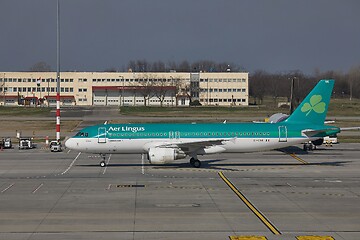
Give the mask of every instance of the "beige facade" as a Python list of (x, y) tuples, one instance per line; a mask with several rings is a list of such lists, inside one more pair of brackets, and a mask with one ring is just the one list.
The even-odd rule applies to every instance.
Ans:
[[(82, 106), (91, 105), (98, 105), (105, 106), (109, 105), (124, 106), (141, 106), (145, 105), (150, 106), (184, 106), (189, 105), (190, 98), (187, 96), (191, 96), (191, 100), (199, 100), (202, 105), (218, 105), (222, 106), (237, 105), (248, 105), (248, 73), (243, 72), (205, 73), (182, 73), (174, 72), (158, 73), (146, 72), (142, 73), (128, 72), (117, 72), (113, 73), (103, 72), (61, 72), (60, 77), (61, 105), (78, 105)], [(56, 103), (56, 72), (0, 72), (0, 105), (33, 105), (37, 104), (52, 105)]]
[(222, 72), (220, 73), (201, 73), (200, 76), (199, 93), (200, 103), (203, 105), (218, 105), (222, 106), (237, 105), (241, 105), (248, 106), (248, 73), (226, 72)]

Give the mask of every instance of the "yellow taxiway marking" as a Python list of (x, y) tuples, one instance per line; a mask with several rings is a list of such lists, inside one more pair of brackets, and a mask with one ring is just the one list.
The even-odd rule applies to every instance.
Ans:
[(297, 156), (293, 153), (288, 153), (289, 155), (300, 162), (304, 164), (309, 164), (309, 163)]
[(297, 236), (296, 239), (299, 240), (336, 240), (332, 237), (330, 236)]
[(267, 238), (263, 236), (229, 236), (229, 239), (232, 240), (267, 240)]
[(219, 175), (222, 179), (233, 191), (245, 204), (265, 225), (272, 233), (276, 235), (280, 235), (281, 233), (258, 209), (245, 197), (245, 195), (240, 192), (225, 176), (222, 172), (218, 172)]

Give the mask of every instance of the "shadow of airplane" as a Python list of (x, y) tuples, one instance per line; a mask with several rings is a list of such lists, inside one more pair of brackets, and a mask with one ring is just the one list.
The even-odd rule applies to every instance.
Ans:
[[(226, 163), (222, 162), (227, 159), (211, 159), (209, 160), (201, 160), (202, 165), (200, 169), (224, 170), (237, 171), (240, 169), (233, 169), (230, 167), (274, 167), (305, 166), (342, 166), (353, 161), (336, 161), (328, 162), (312, 163), (304, 164), (299, 162), (299, 163), (293, 162), (295, 163)], [(174, 163), (162, 165), (152, 165), (147, 163), (143, 165), (155, 169), (198, 169), (193, 167), (188, 163)], [(139, 167), (144, 166), (140, 163), (111, 163), (106, 166), (109, 167)], [(84, 167), (100, 167), (99, 164), (78, 164), (75, 166)]]

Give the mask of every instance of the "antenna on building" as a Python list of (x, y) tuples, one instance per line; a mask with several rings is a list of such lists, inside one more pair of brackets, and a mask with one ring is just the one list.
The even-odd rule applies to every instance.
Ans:
[(230, 65), (227, 65), (227, 69), (226, 70), (227, 72), (231, 72), (231, 70)]

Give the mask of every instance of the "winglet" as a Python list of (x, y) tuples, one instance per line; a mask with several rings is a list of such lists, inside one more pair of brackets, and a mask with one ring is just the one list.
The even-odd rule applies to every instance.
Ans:
[(323, 125), (325, 120), (329, 105), (332, 92), (334, 85), (335, 80), (320, 80), (318, 83), (302, 102), (289, 117), (285, 122), (291, 123), (289, 122), (306, 123), (310, 123), (318, 125)]

